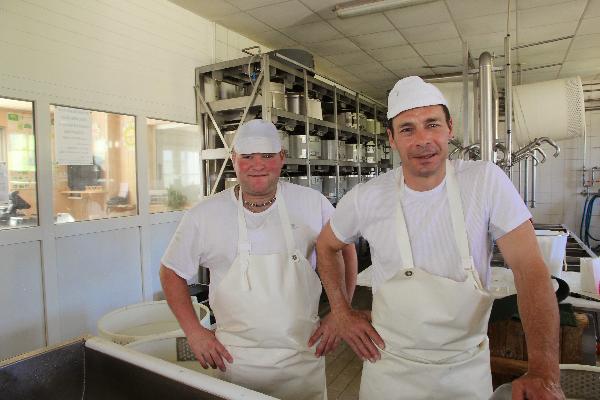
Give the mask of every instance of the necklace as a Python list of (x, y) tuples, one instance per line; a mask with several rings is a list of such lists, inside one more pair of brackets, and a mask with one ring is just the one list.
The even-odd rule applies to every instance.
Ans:
[[(263, 203), (257, 203), (245, 200), (242, 199), (244, 206), (247, 206), (255, 208), (261, 208), (273, 204), (276, 199), (276, 195), (269, 200)], [(239, 196), (239, 185), (236, 185), (236, 191)]]
[(243, 199), (243, 204), (250, 207), (259, 208), (267, 206), (271, 204), (276, 200), (276, 196), (273, 196), (271, 199), (263, 203), (256, 203), (244, 200)]

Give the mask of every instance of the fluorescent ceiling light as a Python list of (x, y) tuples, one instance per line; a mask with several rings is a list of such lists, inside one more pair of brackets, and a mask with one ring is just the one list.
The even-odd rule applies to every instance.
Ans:
[(333, 10), (339, 18), (347, 18), (364, 15), (388, 11), (394, 9), (413, 6), (420, 4), (429, 3), (438, 0), (355, 0), (342, 3), (335, 6)]

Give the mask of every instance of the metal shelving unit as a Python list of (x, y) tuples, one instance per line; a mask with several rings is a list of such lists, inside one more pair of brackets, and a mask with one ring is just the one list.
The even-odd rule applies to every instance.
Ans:
[[(335, 196), (328, 196), (333, 203), (345, 193), (345, 176), (353, 176), (353, 182), (365, 180), (390, 168), (389, 147), (387, 136), (374, 131), (379, 126), (385, 126), (385, 109), (382, 105), (360, 94), (330, 81), (326, 82), (314, 76), (314, 71), (280, 55), (268, 53), (256, 55), (196, 68), (195, 73), (195, 84), (197, 120), (203, 135), (202, 160), (206, 196), (226, 188), (225, 180), (232, 177), (233, 170), (230, 158), (230, 146), (237, 129), (241, 122), (256, 118), (271, 120), (279, 129), (290, 135), (304, 135), (302, 152), (307, 158), (292, 158), (298, 154), (289, 154), (281, 177), (308, 177), (302, 181), (313, 182), (312, 176), (335, 177)], [(335, 141), (335, 158), (322, 159), (311, 152), (310, 139), (315, 137)], [(283, 86), (286, 93), (298, 93), (300, 97), (300, 114), (285, 109), (286, 100), (283, 94), (275, 90)], [(357, 158), (340, 157), (340, 146), (342, 141), (357, 145)], [(321, 112), (328, 120), (321, 119), (312, 113), (309, 104), (309, 99), (321, 100)], [(356, 122), (350, 125), (337, 120), (341, 112), (354, 114)]]

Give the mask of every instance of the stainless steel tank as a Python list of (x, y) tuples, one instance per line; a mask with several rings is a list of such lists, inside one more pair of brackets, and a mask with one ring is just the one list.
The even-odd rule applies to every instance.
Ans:
[(322, 191), (323, 195), (329, 199), (335, 199), (336, 197), (336, 176), (323, 176)]
[(346, 144), (345, 147), (346, 154), (346, 158), (344, 158), (348, 161), (358, 162), (358, 145), (356, 144)]
[(346, 145), (345, 141), (341, 140), (338, 140), (338, 146), (339, 160), (346, 160)]
[(337, 146), (337, 144), (335, 140), (330, 140), (322, 139), (321, 142), (321, 158), (325, 160), (336, 160)]
[(346, 176), (341, 175), (340, 177), (339, 175), (339, 197), (340, 199), (347, 193), (348, 189), (348, 177)]

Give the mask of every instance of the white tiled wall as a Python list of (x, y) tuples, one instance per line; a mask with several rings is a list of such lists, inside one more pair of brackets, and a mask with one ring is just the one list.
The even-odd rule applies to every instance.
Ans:
[[(559, 141), (561, 152), (557, 158), (552, 157), (552, 148), (543, 146), (548, 155), (547, 161), (538, 167), (537, 174), (536, 207), (530, 208), (535, 222), (548, 223), (564, 223), (572, 230), (578, 233), (581, 224), (582, 210), (585, 198), (581, 193), (583, 189), (582, 171), (584, 164), (584, 137), (574, 138), (574, 139)], [(585, 166), (588, 170), (595, 166), (600, 167), (600, 111), (586, 111), (587, 147), (585, 157)], [(596, 237), (600, 236), (600, 200), (597, 199), (590, 231)], [(600, 174), (597, 174), (597, 178), (591, 191), (597, 193), (600, 188)], [(517, 182), (518, 168), (514, 168), (514, 181)], [(589, 171), (586, 175), (587, 180), (592, 179)]]

